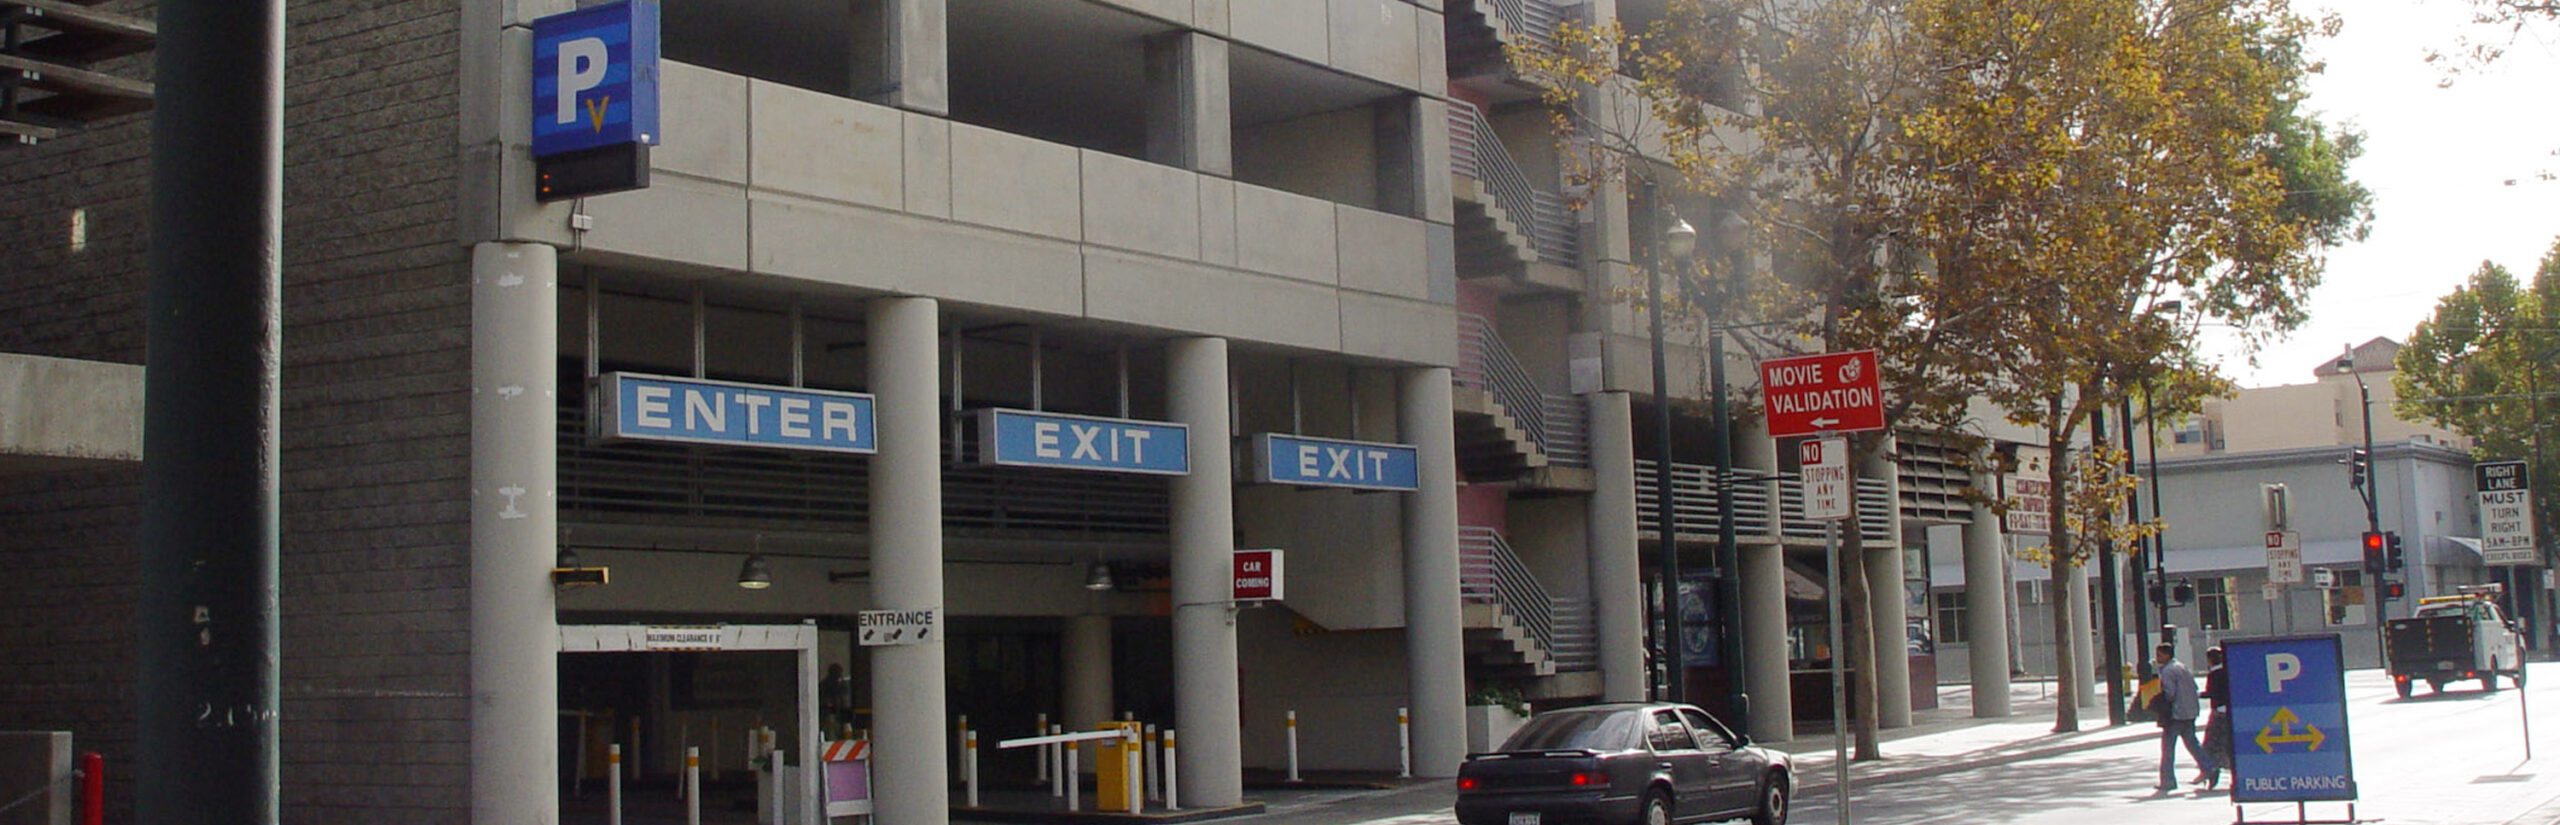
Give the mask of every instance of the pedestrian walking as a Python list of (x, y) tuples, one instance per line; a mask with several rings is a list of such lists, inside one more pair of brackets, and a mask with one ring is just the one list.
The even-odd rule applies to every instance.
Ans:
[(2230, 698), (2223, 650), (2218, 647), (2209, 648), (2205, 653), (2208, 669), (2200, 695), (2211, 713), (2203, 736), (2204, 752), (2202, 770), (2196, 781), (2208, 789), (2217, 787), (2221, 772), (2232, 765), (2233, 724), (2230, 718)]
[(2160, 695), (2154, 699), (2155, 717), (2162, 729), (2159, 792), (2175, 791), (2175, 753), (2180, 741), (2199, 765), (2209, 765), (2209, 759), (2197, 738), (2195, 724), (2199, 711), (2199, 691), (2189, 667), (2175, 659), (2173, 644), (2163, 643), (2155, 648), (2156, 671), (2160, 682)]

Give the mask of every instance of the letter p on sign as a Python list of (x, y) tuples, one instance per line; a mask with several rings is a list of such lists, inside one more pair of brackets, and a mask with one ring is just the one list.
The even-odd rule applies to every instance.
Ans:
[(2268, 691), (2271, 695), (2283, 692), (2285, 682), (2300, 677), (2302, 669), (2302, 663), (2298, 656), (2288, 653), (2274, 653), (2265, 658)]
[(562, 41), (559, 46), (556, 76), (559, 84), (556, 103), (555, 123), (573, 124), (577, 119), (579, 93), (600, 86), (605, 79), (609, 60), (607, 46), (602, 38), (588, 37)]

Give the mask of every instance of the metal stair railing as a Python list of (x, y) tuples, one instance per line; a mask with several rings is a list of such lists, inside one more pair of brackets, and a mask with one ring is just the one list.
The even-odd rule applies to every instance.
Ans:
[(1490, 0), (1494, 13), (1510, 31), (1515, 32), (1538, 46), (1552, 48), (1555, 44), (1554, 33), (1559, 24), (1569, 19), (1579, 19), (1578, 9), (1588, 9), (1586, 4), (1571, 4), (1573, 8), (1546, 0)]
[(1502, 211), (1526, 234), (1534, 252), (1547, 262), (1570, 266), (1579, 264), (1579, 233), (1560, 194), (1535, 187), (1478, 109), (1464, 100), (1449, 100), (1452, 171), (1482, 182)]
[(1590, 600), (1586, 598), (1561, 598), (1556, 599), (1555, 627), (1556, 647), (1551, 653), (1557, 670), (1561, 672), (1591, 671), (1599, 668), (1596, 622)]
[(1458, 384), (1488, 391), (1553, 465), (1580, 466), (1588, 465), (1587, 415), (1577, 398), (1547, 394), (1520, 363), (1488, 320), (1474, 314), (1460, 313), (1460, 361), (1452, 375)]
[(1543, 651), (1552, 656), (1557, 647), (1555, 628), (1556, 601), (1534, 577), (1499, 533), (1488, 527), (1462, 525), (1460, 529), (1461, 597), (1463, 601), (1492, 604), (1521, 623)]

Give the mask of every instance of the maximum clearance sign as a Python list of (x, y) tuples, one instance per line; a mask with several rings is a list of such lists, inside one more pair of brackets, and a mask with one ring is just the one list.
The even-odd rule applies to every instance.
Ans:
[(2352, 761), (2339, 636), (2331, 635), (2224, 640), (2232, 716), (2234, 782), (2231, 799), (2235, 803), (2266, 802), (2351, 801), (2358, 797)]

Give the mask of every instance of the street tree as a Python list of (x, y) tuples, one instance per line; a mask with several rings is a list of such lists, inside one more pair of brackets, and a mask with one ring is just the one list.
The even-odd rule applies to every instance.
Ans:
[(2552, 492), (2560, 467), (2541, 432), (2560, 423), (2560, 369), (2553, 360), (2560, 357), (2560, 241), (2543, 256), (2529, 283), (2522, 282), (2498, 263), (2483, 262), (2466, 283), (2438, 300), (2433, 314), (2421, 322), (2395, 360), (2396, 413), (2406, 418), (2424, 419), (2455, 430), (2474, 440), (2474, 457), (2482, 459), (2526, 459), (2539, 489), (2534, 497), (2537, 524), (2547, 531), (2560, 515), (2560, 496)]

